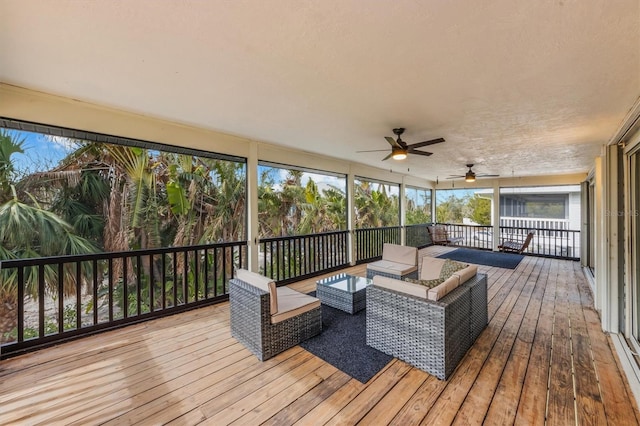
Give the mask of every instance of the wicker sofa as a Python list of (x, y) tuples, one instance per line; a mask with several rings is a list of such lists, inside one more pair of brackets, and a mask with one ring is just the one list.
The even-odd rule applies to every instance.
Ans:
[[(379, 276), (374, 277), (372, 286), (367, 287), (366, 302), (366, 341), (368, 345), (404, 361), (443, 380), (447, 379), (455, 369), (457, 365), (488, 323), (487, 302), (487, 275), (478, 273), (475, 266), (468, 266), (463, 270), (458, 272), (434, 289), (429, 289), (422, 285)], [(434, 270), (443, 259), (424, 258), (421, 278), (436, 274)]]
[(384, 243), (383, 248), (382, 259), (371, 263), (367, 264), (367, 278), (372, 278), (377, 275), (400, 279), (408, 278), (417, 278), (418, 274), (417, 270), (418, 262), (418, 251), (416, 247), (405, 246), (389, 243)]
[(242, 269), (238, 269), (235, 277), (229, 281), (230, 319), (232, 336), (244, 345), (262, 361), (266, 360), (285, 350), (298, 344), (303, 341), (320, 333), (322, 329), (321, 307), (319, 299), (296, 291), (287, 287), (276, 287), (275, 283), (267, 277)]

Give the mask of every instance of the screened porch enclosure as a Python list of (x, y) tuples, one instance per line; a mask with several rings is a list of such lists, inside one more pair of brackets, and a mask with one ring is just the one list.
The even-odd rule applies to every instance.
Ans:
[[(0, 419), (4, 423), (50, 424), (57, 421), (71, 424), (118, 423), (229, 424), (235, 422), (250, 424), (466, 424), (637, 424), (640, 420), (637, 406), (612, 349), (610, 336), (602, 332), (587, 282), (576, 261), (527, 256), (515, 270), (479, 266), (489, 277), (489, 324), (448, 381), (442, 381), (395, 359), (364, 385), (297, 346), (262, 364), (229, 334), (229, 304), (225, 302), (115, 330), (3, 361), (0, 365), (2, 413)], [(322, 275), (290, 285), (295, 289), (308, 293)], [(420, 256), (436, 256), (453, 249), (434, 245), (420, 251)], [(340, 270), (357, 275), (364, 275), (365, 265)]]

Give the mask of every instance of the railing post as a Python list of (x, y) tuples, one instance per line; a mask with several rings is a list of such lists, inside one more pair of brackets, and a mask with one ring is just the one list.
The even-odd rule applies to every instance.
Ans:
[(500, 225), (501, 221), (500, 216), (500, 186), (496, 179), (493, 186), (493, 196), (491, 200), (491, 204), (492, 222), (493, 227), (492, 250), (495, 251), (499, 251), (498, 247), (500, 244)]

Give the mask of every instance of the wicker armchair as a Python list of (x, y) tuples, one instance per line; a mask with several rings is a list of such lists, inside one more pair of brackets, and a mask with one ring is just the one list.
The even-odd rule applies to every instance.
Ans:
[(418, 262), (418, 251), (416, 247), (405, 246), (389, 243), (384, 243), (382, 255), (382, 259), (371, 263), (367, 264), (367, 278), (370, 279), (377, 275), (399, 279), (410, 278), (417, 278), (418, 274), (417, 268)]
[(376, 278), (373, 285), (367, 287), (366, 302), (366, 341), (368, 345), (404, 361), (443, 380), (448, 378), (488, 323), (487, 300), (487, 274), (476, 274), (440, 299), (435, 301), (387, 288), (376, 286)]
[(243, 344), (262, 361), (266, 360), (285, 350), (294, 346), (307, 339), (320, 333), (322, 329), (321, 307), (319, 299), (295, 291), (287, 287), (276, 288), (275, 284), (266, 277), (244, 270), (238, 270), (235, 277), (229, 281), (231, 335)]

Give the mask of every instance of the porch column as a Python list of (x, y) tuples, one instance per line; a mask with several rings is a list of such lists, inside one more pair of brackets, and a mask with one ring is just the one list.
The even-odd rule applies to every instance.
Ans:
[(355, 211), (355, 176), (351, 170), (350, 170), (347, 176), (347, 230), (349, 231), (348, 236), (348, 260), (350, 265), (354, 266), (356, 262), (355, 249), (355, 228), (356, 224)]
[(406, 188), (403, 177), (403, 181), (400, 185), (399, 192), (399, 214), (400, 216), (399, 221), (401, 229), (401, 235), (400, 244), (405, 246), (406, 242), (406, 231), (405, 227), (406, 221), (406, 197), (405, 190)]
[(249, 148), (249, 154), (247, 158), (247, 217), (248, 261), (248, 269), (254, 272), (258, 272), (259, 268), (258, 257), (259, 251), (258, 238), (259, 240), (258, 209), (258, 143), (251, 140)]
[(493, 239), (492, 237), (493, 244), (492, 251), (498, 251), (498, 246), (500, 243), (500, 187), (499, 182), (495, 179), (493, 186), (492, 211)]

